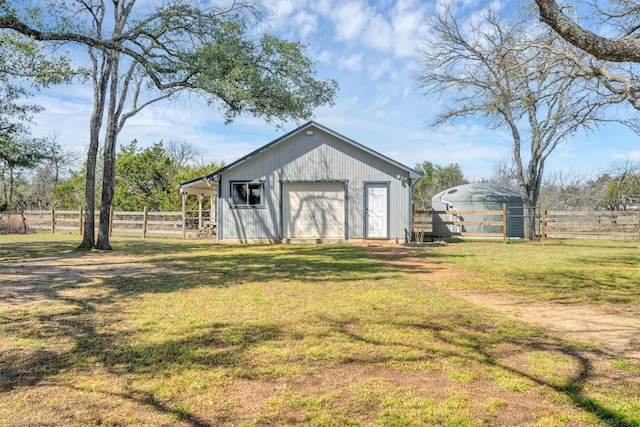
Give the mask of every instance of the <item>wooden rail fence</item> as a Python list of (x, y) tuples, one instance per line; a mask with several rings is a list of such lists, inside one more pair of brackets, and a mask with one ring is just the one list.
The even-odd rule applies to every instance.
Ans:
[[(640, 212), (636, 211), (548, 211), (543, 207), (535, 217), (536, 225), (541, 243), (544, 244), (547, 238), (564, 239), (633, 240), (637, 240), (640, 248)], [(508, 237), (508, 214), (505, 208), (501, 211), (440, 211), (415, 209), (413, 213), (413, 232), (416, 242), (423, 242), (425, 237), (475, 237), (502, 238), (505, 242)], [(496, 218), (490, 221), (477, 218)], [(464, 230), (476, 230), (470, 232)]]
[[(640, 211), (548, 211), (542, 208), (537, 219), (541, 243), (544, 244), (547, 238), (568, 239), (637, 240), (640, 248)], [(508, 239), (508, 212), (503, 206), (503, 210), (489, 211), (439, 211), (415, 209), (413, 213), (413, 237), (418, 242), (422, 242), (425, 238), (444, 237), (479, 237)], [(216, 221), (205, 220), (197, 211), (186, 211), (184, 219), (181, 212), (150, 212), (145, 208), (142, 212), (126, 211), (115, 211), (111, 212), (110, 233), (138, 234), (145, 238), (149, 234), (173, 235), (183, 236), (183, 222), (186, 230), (196, 232), (195, 237), (210, 237), (215, 234)], [(22, 217), (28, 231), (41, 231), (77, 233), (82, 234), (84, 223), (84, 210), (26, 210)], [(95, 219), (96, 228), (98, 223), (98, 213)], [(9, 214), (15, 217), (20, 214)]]
[(506, 205), (502, 210), (493, 210), (445, 211), (414, 209), (413, 214), (413, 232), (416, 242), (423, 242), (425, 237), (473, 237), (502, 238), (506, 243), (508, 230)]
[[(112, 211), (110, 217), (110, 234), (116, 233), (127, 234), (137, 234), (145, 238), (150, 234), (183, 236), (183, 212), (151, 212), (146, 208), (142, 211)], [(82, 234), (86, 221), (84, 210), (80, 208), (76, 210), (27, 210), (23, 213), (28, 231), (50, 231), (51, 233), (62, 232)], [(198, 212), (186, 211), (184, 221), (187, 230), (197, 231), (202, 228), (215, 229), (215, 224), (211, 225), (209, 221), (204, 221), (198, 217)], [(97, 229), (100, 214), (96, 212), (94, 221)]]
[(637, 240), (640, 247), (640, 212), (636, 211), (549, 211), (543, 208), (541, 215), (541, 241), (543, 245), (546, 238), (566, 239), (585, 239), (608, 240)]

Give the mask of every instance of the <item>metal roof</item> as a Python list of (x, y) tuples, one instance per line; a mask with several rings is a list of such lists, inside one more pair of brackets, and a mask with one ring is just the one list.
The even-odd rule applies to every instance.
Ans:
[(471, 183), (457, 186), (443, 191), (437, 194), (433, 198), (434, 201), (467, 202), (522, 202), (522, 197), (520, 194), (508, 189), (487, 184), (481, 183)]
[(226, 166), (208, 175), (180, 184), (181, 192), (198, 192), (189, 190), (195, 187), (202, 190), (212, 187), (214, 182), (217, 187), (217, 182), (221, 174), (235, 167), (253, 157), (263, 152), (284, 141), (293, 135), (303, 131), (311, 127), (314, 127), (327, 133), (372, 155), (389, 163), (407, 172), (410, 179), (418, 179), (423, 176), (413, 169), (382, 154), (338, 133), (314, 121), (309, 121), (275, 140), (259, 148)]

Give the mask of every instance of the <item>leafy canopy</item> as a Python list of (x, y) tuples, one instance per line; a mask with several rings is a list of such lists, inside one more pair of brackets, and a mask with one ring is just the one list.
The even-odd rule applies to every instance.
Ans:
[(450, 164), (444, 167), (428, 161), (425, 161), (416, 165), (415, 170), (422, 174), (423, 176), (414, 187), (413, 194), (415, 203), (421, 208), (426, 208), (431, 207), (431, 200), (434, 195), (446, 189), (468, 183), (459, 165), (455, 163)]
[(118, 154), (116, 166), (116, 187), (113, 205), (120, 210), (128, 210), (141, 211), (145, 206), (152, 211), (175, 211), (180, 209), (181, 199), (179, 188), (180, 183), (208, 174), (220, 168), (222, 164), (211, 163), (199, 166), (188, 164), (182, 165), (165, 147), (162, 141), (145, 148), (139, 148), (136, 139), (129, 144), (122, 146)]

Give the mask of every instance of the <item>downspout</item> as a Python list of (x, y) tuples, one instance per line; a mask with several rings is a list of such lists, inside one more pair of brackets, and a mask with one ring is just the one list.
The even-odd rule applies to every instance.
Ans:
[(216, 221), (216, 243), (220, 243), (221, 237), (223, 233), (223, 226), (222, 222), (223, 217), (222, 212), (222, 207), (223, 203), (221, 203), (222, 192), (221, 191), (221, 185), (222, 181), (220, 176), (214, 176), (214, 180), (218, 182), (216, 207), (217, 208)]

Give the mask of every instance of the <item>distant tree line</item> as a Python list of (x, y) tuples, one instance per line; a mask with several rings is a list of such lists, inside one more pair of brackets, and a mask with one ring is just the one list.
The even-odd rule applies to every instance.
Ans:
[[(613, 166), (608, 170), (594, 177), (585, 177), (571, 171), (550, 171), (542, 182), (539, 199), (539, 205), (552, 210), (607, 210), (611, 211), (635, 209), (640, 208), (640, 163), (627, 159)], [(424, 176), (414, 187), (414, 203), (417, 208), (424, 209), (431, 208), (431, 198), (442, 191), (460, 185), (469, 183), (459, 165), (455, 163), (444, 166), (425, 161), (416, 165), (415, 169)], [(519, 192), (517, 173), (512, 167), (503, 162), (497, 162), (491, 177), (482, 181), (487, 183)]]
[[(194, 146), (185, 141), (161, 141), (144, 148), (140, 147), (134, 139), (130, 144), (121, 146), (117, 156), (116, 179), (113, 208), (119, 210), (142, 211), (145, 206), (151, 211), (175, 211), (181, 209), (181, 198), (178, 184), (206, 175), (222, 167), (223, 163), (206, 160), (200, 156)], [(38, 152), (43, 153), (36, 162), (13, 170), (12, 179), (6, 172), (6, 163), (0, 160), (0, 186), (3, 190), (0, 196), (0, 203), (4, 210), (12, 208), (43, 209), (77, 209), (85, 202), (85, 189), (86, 161), (81, 167), (77, 166), (78, 155), (70, 150), (63, 149), (56, 137), (43, 139)], [(97, 169), (101, 170), (103, 160), (99, 157)], [(100, 207), (100, 199), (96, 196), (96, 205)], [(197, 203), (191, 199), (190, 204)], [(194, 205), (188, 209), (196, 209)]]
[[(117, 157), (116, 182), (113, 207), (117, 210), (142, 211), (145, 206), (152, 211), (178, 211), (181, 207), (179, 184), (211, 173), (224, 166), (223, 162), (210, 161), (203, 158), (192, 144), (185, 141), (159, 141), (147, 147), (140, 147), (138, 141), (134, 140), (120, 148)], [(6, 164), (0, 160), (0, 205), (3, 210), (20, 207), (30, 209), (76, 209), (84, 203), (85, 173), (86, 164), (77, 167), (78, 154), (61, 146), (56, 135), (41, 140), (39, 161), (28, 167), (21, 167), (14, 170), (12, 179), (6, 172)], [(627, 159), (596, 176), (585, 177), (571, 171), (551, 171), (542, 183), (539, 202), (547, 208), (554, 210), (625, 210), (640, 207), (640, 164)], [(414, 166), (423, 176), (413, 188), (414, 205), (421, 209), (430, 209), (432, 197), (442, 191), (469, 182), (460, 166), (455, 162), (444, 167), (426, 160)], [(517, 192), (519, 188), (512, 169), (499, 162), (494, 165), (492, 176), (484, 180), (488, 183), (507, 188)], [(197, 209), (195, 198), (187, 198), (189, 210)], [(9, 203), (9, 187), (13, 191), (13, 202)], [(98, 159), (98, 170), (102, 169), (102, 160)], [(96, 204), (100, 207), (100, 199), (96, 197)]]

